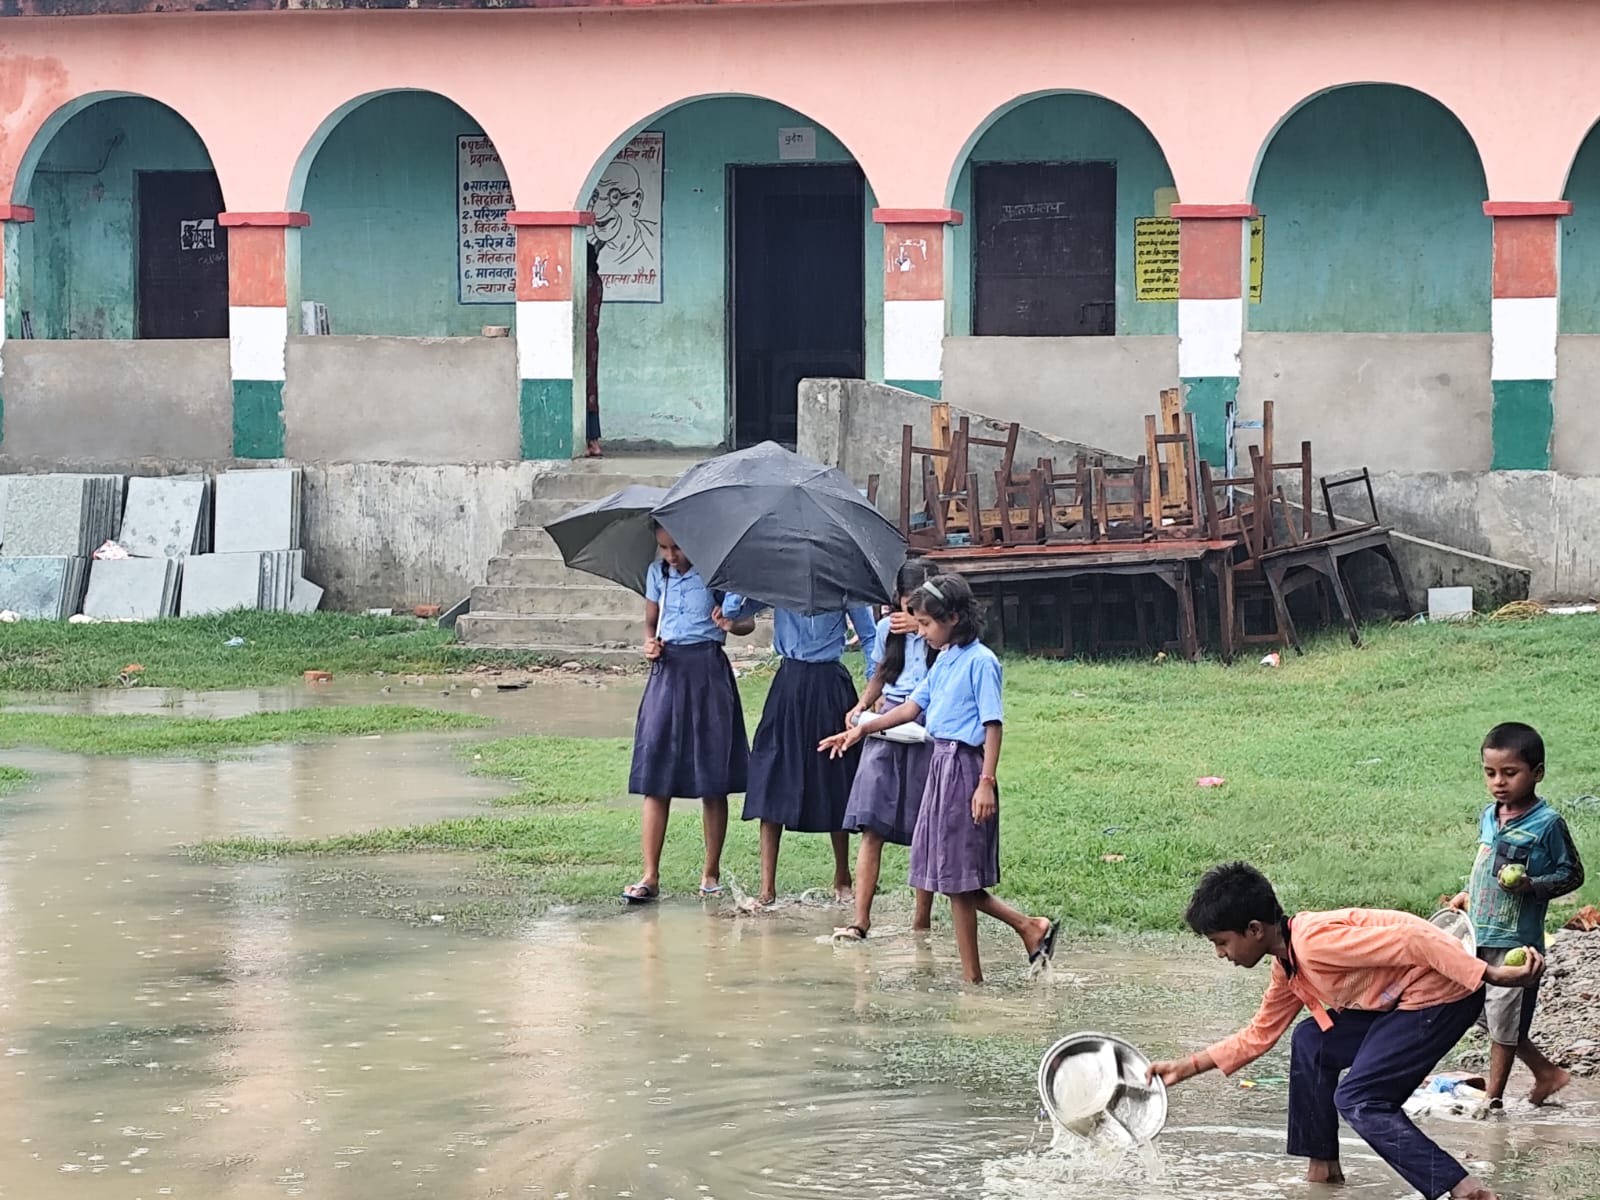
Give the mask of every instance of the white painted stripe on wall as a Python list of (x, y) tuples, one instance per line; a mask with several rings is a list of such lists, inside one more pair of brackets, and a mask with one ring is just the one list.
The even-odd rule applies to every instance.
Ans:
[(286, 307), (230, 306), (230, 358), (233, 380), (283, 382), (286, 378), (286, 346), (288, 330), (288, 312)]
[(574, 323), (573, 300), (560, 301), (518, 301), (516, 307), (516, 333), (519, 379), (570, 379), (574, 377)]
[(1179, 373), (1182, 378), (1239, 377), (1244, 315), (1243, 299), (1179, 299), (1178, 304), (1178, 349)]
[(934, 381), (942, 379), (942, 352), (945, 327), (945, 302), (941, 300), (889, 300), (885, 302), (883, 343), (884, 377), (889, 379)]
[(0, 378), (4, 377), (4, 350), (6, 338), (6, 311), (4, 295), (0, 292)]
[(1491, 380), (1499, 381), (1526, 380), (1552, 380), (1556, 378), (1557, 340), (1559, 325), (1559, 301), (1557, 297), (1499, 298), (1492, 300)]

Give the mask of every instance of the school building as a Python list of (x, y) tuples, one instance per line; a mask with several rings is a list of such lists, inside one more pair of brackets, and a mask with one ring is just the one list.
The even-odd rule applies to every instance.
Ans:
[(0, 227), (4, 230), (0, 471), (119, 467), (146, 473), (285, 459), (307, 467), (311, 558), (340, 604), (453, 600), (477, 581), (535, 475), (583, 451), (585, 239), (598, 240), (606, 288), (598, 385), (608, 446), (692, 450), (796, 438), (796, 382), (820, 375), (879, 380), (1116, 453), (1137, 453), (1158, 391), (1181, 380), (1206, 453), (1221, 462), (1231, 422), (1274, 400), (1279, 445), (1312, 439), (1319, 472), (1369, 465), (1397, 528), (1533, 567), (1536, 596), (1600, 593), (1600, 138), (1600, 7), (1561, 0), (1323, 0), (399, 0), (10, 0), (0, 8)]

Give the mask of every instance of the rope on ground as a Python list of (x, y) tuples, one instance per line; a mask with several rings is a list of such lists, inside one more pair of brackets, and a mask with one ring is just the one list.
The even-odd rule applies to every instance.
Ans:
[(1534, 601), (1522, 600), (1506, 604), (1490, 614), (1489, 619), (1495, 621), (1527, 620), (1546, 615), (1546, 607)]

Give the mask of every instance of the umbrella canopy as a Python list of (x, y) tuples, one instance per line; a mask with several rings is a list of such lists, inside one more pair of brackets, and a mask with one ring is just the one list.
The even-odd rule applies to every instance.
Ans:
[(640, 595), (645, 595), (647, 573), (658, 552), (650, 511), (667, 496), (667, 489), (636, 484), (569, 512), (544, 527), (557, 545), (567, 566), (622, 584)]
[(808, 460), (774, 443), (767, 443), (706, 461), (690, 469), (669, 491), (653, 514), (712, 586), (806, 615), (839, 610), (853, 604), (890, 602), (898, 569), (906, 557), (906, 544), (898, 529), (877, 511), (842, 472)]

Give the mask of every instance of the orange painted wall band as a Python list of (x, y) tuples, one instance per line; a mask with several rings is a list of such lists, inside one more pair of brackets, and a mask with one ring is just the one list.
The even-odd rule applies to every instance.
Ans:
[(229, 304), (238, 307), (284, 307), (287, 303), (285, 268), (285, 234), (283, 226), (236, 226), (231, 228), (228, 237)]
[(1540, 298), (1557, 296), (1558, 292), (1559, 217), (1551, 215), (1496, 217), (1493, 224), (1492, 294), (1494, 298)]
[(527, 224), (518, 227), (516, 233), (517, 260), (516, 297), (519, 301), (570, 302), (573, 296), (573, 225)]
[(304, 212), (223, 212), (218, 217), (219, 224), (228, 228), (256, 227), (263, 228), (304, 228), (310, 225), (310, 215)]
[(592, 212), (584, 211), (536, 211), (514, 210), (507, 214), (507, 222), (514, 227), (537, 227), (542, 226), (557, 227), (590, 226), (594, 224), (594, 216)]
[(874, 208), (872, 212), (872, 218), (875, 223), (886, 225), (922, 225), (935, 224), (960, 226), (964, 220), (963, 214), (958, 210), (943, 208), (914, 209), (910, 208)]
[(1193, 204), (1175, 203), (1171, 206), (1170, 213), (1173, 218), (1196, 220), (1225, 220), (1252, 219), (1260, 214), (1258, 209), (1252, 204), (1247, 203), (1227, 204)]
[(1570, 216), (1574, 210), (1572, 202), (1564, 200), (1557, 201), (1486, 201), (1483, 205), (1484, 214), (1491, 217), (1525, 217), (1544, 216), (1559, 217)]
[(887, 226), (884, 235), (885, 261), (885, 299), (889, 301), (904, 300), (938, 300), (943, 299), (945, 223), (895, 223)]
[(19, 205), (0, 205), (0, 222), (30, 223), (35, 220), (35, 210), (31, 207)]
[(1243, 219), (1219, 220), (1187, 218), (1179, 222), (1179, 299), (1238, 299), (1242, 294), (1242, 251), (1245, 226)]

